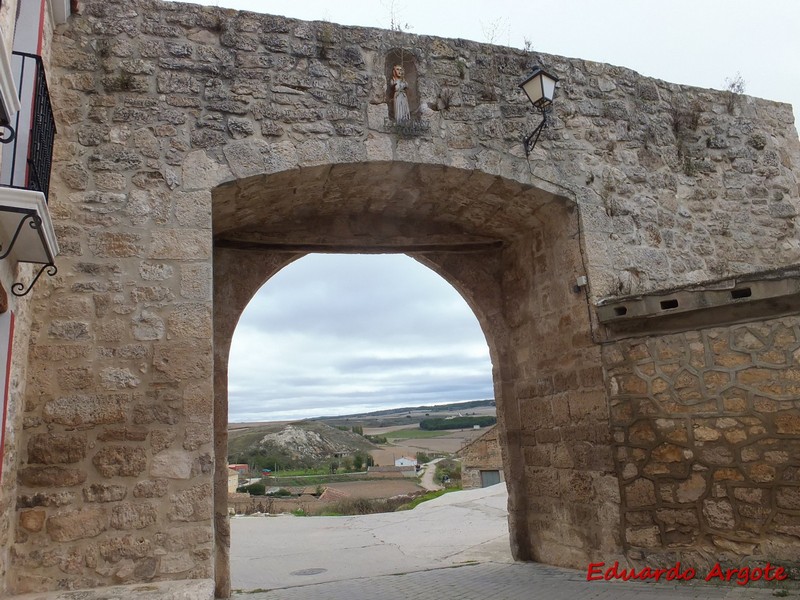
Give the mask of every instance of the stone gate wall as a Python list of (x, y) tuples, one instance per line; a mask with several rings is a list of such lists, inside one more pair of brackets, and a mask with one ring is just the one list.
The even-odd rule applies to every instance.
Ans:
[[(16, 262), (12, 256), (0, 261), (0, 282), (7, 297), (8, 307), (14, 318), (14, 334), (12, 342), (12, 357), (8, 387), (8, 402), (2, 452), (2, 466), (0, 478), (0, 598), (6, 594), (11, 558), (11, 547), (16, 536), (17, 473), (20, 462), (20, 448), (23, 443), (24, 410), (26, 387), (28, 376), (28, 347), (32, 325), (31, 300), (35, 295), (35, 291), (25, 297), (17, 297), (10, 292), (14, 283), (22, 283), (27, 290), (37, 271), (33, 264)], [(15, 37), (15, 20), (18, 10), (18, 0), (6, 0), (0, 7), (0, 28), (4, 45), (3, 51), (10, 55)], [(51, 12), (47, 9), (42, 27), (42, 56), (45, 68), (49, 69), (52, 47), (52, 36), (54, 25)], [(7, 239), (1, 242), (7, 250)], [(32, 31), (28, 35), (37, 35), (39, 31)]]
[(616, 447), (614, 458), (623, 493), (623, 528), (629, 556), (645, 565), (677, 558), (691, 564), (710, 566), (709, 562), (721, 559), (729, 566), (737, 566), (744, 560), (781, 561), (793, 567), (794, 577), (799, 577), (798, 546), (800, 535), (800, 320), (786, 318), (622, 342), (604, 347), (604, 360), (608, 373), (612, 430)]
[[(51, 87), (59, 128), (50, 205), (62, 250), (57, 279), (37, 292), (23, 430), (18, 433), (19, 498), (10, 588), (22, 591), (213, 576), (213, 450), (212, 236), (261, 211), (294, 213), (292, 195), (258, 196), (278, 175), (298, 197), (319, 199), (294, 212), (299, 221), (337, 205), (331, 165), (353, 165), (353, 177), (375, 170), (415, 177), (411, 192), (392, 195), (372, 177), (358, 182), (376, 195), (363, 214), (381, 218), (408, 213), (419, 221), (462, 225), (505, 244), (501, 260), (486, 258), (486, 282), (496, 282), (504, 297), (479, 319), (498, 339), (495, 387), (502, 399), (500, 436), (511, 497), (511, 526), (519, 556), (582, 567), (588, 558), (708, 544), (777, 553), (796, 544), (791, 459), (767, 448), (797, 439), (789, 390), (792, 368), (749, 348), (754, 368), (718, 365), (712, 335), (742, 337), (739, 328), (599, 346), (592, 333), (592, 302), (602, 297), (645, 292), (800, 262), (796, 225), (800, 148), (789, 105), (665, 83), (613, 66), (474, 43), (147, 0), (86, 0), (82, 13), (56, 32)], [(387, 124), (385, 57), (399, 49), (414, 55), (424, 130), (408, 136)], [(537, 64), (562, 78), (550, 127), (527, 163), (520, 141), (537, 123), (516, 85)], [(783, 546), (768, 546), (743, 534), (748, 508), (759, 493), (768, 495)], [(749, 393), (745, 408), (659, 401), (663, 385), (680, 398), (695, 388), (704, 400), (733, 388)], [(754, 399), (766, 371), (781, 381), (774, 414)], [(671, 367), (664, 352), (679, 353), (704, 343), (703, 364)], [(759, 330), (752, 337), (787, 357), (796, 342)], [(571, 291), (576, 275), (588, 274), (590, 292), (584, 297)], [(467, 291), (477, 269), (453, 268)], [(773, 481), (753, 477), (774, 468)], [(321, 185), (303, 187), (309, 176)]]

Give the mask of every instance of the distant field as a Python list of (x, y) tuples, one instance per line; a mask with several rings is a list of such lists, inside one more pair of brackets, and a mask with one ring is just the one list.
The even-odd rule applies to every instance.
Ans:
[[(387, 437), (388, 443), (384, 445), (374, 446), (362, 438), (356, 443), (348, 443), (354, 451), (366, 451), (371, 455), (377, 466), (389, 466), (402, 456), (414, 457), (418, 451), (434, 456), (451, 455), (485, 432), (486, 428), (476, 430), (471, 428), (456, 430), (427, 431), (419, 428), (420, 420), (431, 418), (494, 416), (497, 411), (493, 403), (484, 402), (441, 406), (413, 407), (363, 415), (351, 415), (342, 417), (322, 419), (317, 423), (346, 428), (362, 427), (364, 435)], [(287, 422), (263, 423), (229, 423), (229, 455), (243, 453), (257, 447), (266, 434), (280, 430)], [(320, 428), (311, 421), (295, 422), (296, 426), (313, 430)], [(336, 429), (327, 433), (337, 437), (345, 433)], [(312, 484), (302, 479), (303, 483)]]
[(452, 432), (445, 430), (428, 431), (417, 428), (411, 428), (407, 429), (396, 430), (385, 434), (386, 438), (391, 440), (398, 439), (423, 439), (440, 437), (445, 436)]
[(420, 451), (430, 455), (447, 455), (455, 453), (466, 444), (475, 439), (486, 432), (486, 427), (478, 430), (470, 429), (432, 432), (423, 432), (423, 430), (413, 430), (425, 433), (432, 433), (441, 434), (434, 437), (415, 437), (407, 438), (395, 437), (397, 430), (390, 432), (385, 429), (375, 429), (370, 431), (370, 435), (377, 435), (386, 436), (389, 441), (388, 445), (381, 445), (376, 449), (370, 452), (374, 459), (376, 464), (382, 466), (393, 465), (395, 460), (403, 456), (413, 457)]
[(389, 480), (379, 480), (337, 483), (331, 484), (327, 486), (345, 492), (353, 497), (362, 498), (385, 498), (397, 495), (414, 493), (424, 489), (413, 479), (407, 479), (397, 480), (391, 479)]

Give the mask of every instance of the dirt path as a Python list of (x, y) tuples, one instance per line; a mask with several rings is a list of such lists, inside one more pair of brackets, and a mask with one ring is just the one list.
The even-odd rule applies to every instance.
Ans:
[(443, 489), (442, 486), (435, 483), (434, 478), (436, 470), (436, 464), (443, 458), (438, 458), (426, 463), (423, 467), (423, 473), (420, 481), (420, 485), (427, 490), (434, 491)]

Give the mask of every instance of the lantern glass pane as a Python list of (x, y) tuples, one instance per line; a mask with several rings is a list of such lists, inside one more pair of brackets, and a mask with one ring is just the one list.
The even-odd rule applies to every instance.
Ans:
[(554, 94), (556, 84), (555, 80), (547, 76), (543, 76), (542, 81), (543, 97), (548, 101), (552, 101)]
[(543, 93), (542, 86), (541, 75), (538, 75), (524, 84), (524, 90), (533, 104), (535, 104), (541, 100)]

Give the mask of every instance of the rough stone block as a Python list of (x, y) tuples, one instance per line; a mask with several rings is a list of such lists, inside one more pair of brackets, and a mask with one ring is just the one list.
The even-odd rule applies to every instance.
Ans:
[(717, 529), (732, 529), (735, 524), (735, 517), (732, 505), (728, 499), (722, 499), (718, 500), (704, 500), (702, 512), (710, 527)]
[(133, 233), (111, 232), (94, 232), (89, 239), (89, 247), (95, 257), (104, 258), (123, 258), (141, 256), (143, 249), (140, 235)]
[(210, 339), (212, 336), (212, 319), (210, 307), (200, 304), (181, 304), (176, 306), (167, 321), (167, 329), (169, 339), (177, 339), (181, 340), (194, 338), (201, 339)]
[(122, 500), (127, 496), (127, 488), (121, 485), (107, 484), (93, 484), (83, 489), (83, 495), (85, 502), (98, 502), (102, 503), (109, 502), (114, 502)]
[(140, 529), (146, 528), (156, 523), (158, 516), (158, 511), (154, 505), (146, 503), (123, 503), (113, 507), (111, 514), (111, 527), (115, 529), (125, 530)]
[(694, 502), (700, 498), (706, 493), (707, 485), (706, 481), (702, 475), (698, 473), (693, 473), (689, 478), (677, 484), (676, 496), (678, 503), (689, 503)]
[(790, 487), (787, 486), (779, 488), (776, 492), (776, 503), (778, 507), (790, 510), (800, 510), (800, 487)]
[(211, 350), (208, 343), (202, 343), (198, 342), (193, 344), (181, 343), (157, 344), (154, 348), (153, 366), (163, 380), (167, 381), (190, 382), (211, 377), (211, 367), (210, 362)]
[(776, 415), (775, 420), (776, 431), (778, 434), (793, 435), (800, 435), (800, 413), (793, 412), (791, 413), (783, 413)]
[(98, 543), (98, 548), (99, 554), (102, 559), (112, 563), (117, 563), (124, 559), (140, 559), (152, 555), (154, 544), (152, 540), (145, 537), (136, 537), (131, 535), (127, 535), (123, 537), (112, 537), (104, 539)]
[(147, 440), (148, 431), (145, 429), (141, 429), (129, 427), (120, 427), (116, 428), (107, 428), (97, 435), (97, 441), (112, 441), (116, 442), (133, 441), (141, 442)]
[(46, 511), (42, 510), (28, 510), (20, 512), (19, 519), (20, 517), (20, 526), (27, 531), (34, 533), (41, 531), (44, 526), (46, 515)]
[(211, 236), (209, 231), (205, 230), (181, 229), (171, 229), (167, 230), (156, 230), (152, 232), (151, 242), (147, 250), (147, 258), (152, 259), (195, 260), (209, 259), (211, 255)]
[(190, 453), (179, 450), (173, 450), (171, 451), (163, 451), (154, 457), (151, 464), (150, 473), (151, 477), (161, 477), (173, 479), (188, 479), (191, 477), (194, 458)]
[(625, 500), (628, 507), (635, 508), (655, 505), (655, 490), (653, 482), (647, 479), (641, 478), (631, 484), (625, 486)]
[(35, 434), (28, 440), (28, 463), (33, 464), (66, 464), (80, 462), (86, 455), (88, 441), (85, 434)]
[(147, 461), (144, 448), (124, 446), (105, 446), (98, 451), (93, 458), (92, 462), (100, 474), (104, 477), (113, 477), (117, 476), (126, 477), (133, 477), (137, 476), (145, 470)]
[(75, 321), (64, 321), (60, 320), (51, 322), (48, 332), (50, 338), (61, 339), (73, 341), (82, 340), (88, 340), (90, 337), (90, 327), (87, 322)]
[(51, 540), (55, 542), (70, 542), (82, 539), (92, 538), (107, 530), (108, 526), (108, 515), (104, 508), (89, 507), (69, 511), (49, 517), (46, 522), (46, 531)]
[(170, 495), (170, 500), (171, 508), (168, 516), (171, 521), (202, 521), (210, 519), (213, 513), (212, 500), (212, 489), (210, 485), (206, 484), (201, 484), (175, 494)]
[(125, 418), (125, 410), (128, 397), (117, 394), (111, 394), (106, 396), (96, 395), (73, 395), (57, 398), (45, 403), (42, 413), (44, 420), (49, 423), (55, 423), (72, 427), (97, 425), (123, 422)]
[(26, 494), (20, 494), (17, 498), (17, 509), (39, 507), (57, 507), (75, 504), (75, 493), (67, 491), (60, 491), (58, 492), (46, 492), (48, 493), (39, 492), (30, 495)]
[(223, 165), (208, 157), (204, 150), (199, 150), (189, 154), (183, 162), (182, 177), (184, 191), (205, 190), (210, 190), (225, 181), (233, 179), (233, 175), (227, 165)]
[(211, 296), (211, 269), (210, 265), (202, 264), (190, 264), (181, 266), (181, 289), (180, 293), (183, 298), (194, 300), (208, 300)]
[(134, 486), (133, 495), (138, 498), (159, 498), (165, 496), (168, 491), (168, 482), (164, 479), (156, 479), (154, 480), (148, 480), (140, 481)]
[(212, 201), (212, 197), (210, 193), (206, 191), (197, 191), (176, 194), (175, 199), (175, 213), (176, 219), (181, 226), (197, 229), (211, 229)]
[(81, 484), (86, 481), (87, 473), (81, 469), (52, 466), (45, 467), (27, 467), (23, 468), (18, 471), (18, 480), (21, 485), (31, 487), (43, 487), (48, 488), (69, 487)]
[(117, 390), (129, 388), (135, 388), (139, 386), (140, 382), (139, 378), (134, 375), (129, 369), (110, 367), (100, 371), (100, 379), (105, 389), (110, 390)]
[(649, 548), (655, 548), (661, 546), (661, 537), (659, 528), (655, 525), (650, 527), (632, 528), (628, 528), (626, 532), (626, 538), (629, 544), (636, 547)]

